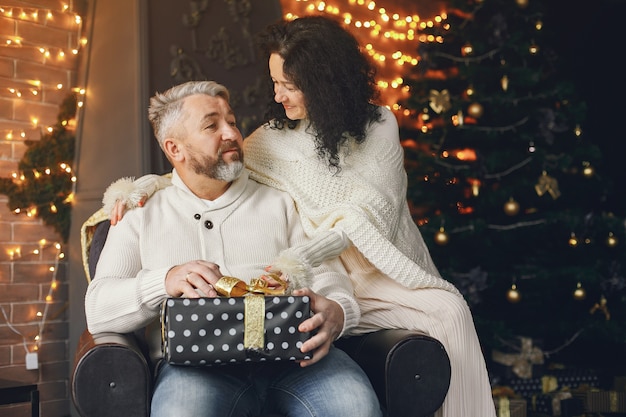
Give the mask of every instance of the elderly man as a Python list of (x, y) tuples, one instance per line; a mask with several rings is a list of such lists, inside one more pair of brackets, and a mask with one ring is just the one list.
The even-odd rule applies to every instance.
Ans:
[(262, 275), (264, 266), (289, 247), (307, 240), (292, 200), (287, 194), (251, 180), (243, 164), (242, 137), (229, 104), (229, 95), (226, 88), (213, 81), (183, 83), (151, 98), (149, 117), (160, 146), (172, 165), (172, 186), (148, 199), (143, 210), (132, 210), (110, 231), (93, 279), (87, 290), (85, 305), (88, 328), (92, 332), (132, 332), (145, 327), (152, 357), (157, 365), (151, 415), (200, 417), (253, 416), (268, 412), (300, 417), (311, 416), (358, 417), (381, 416), (380, 407), (367, 376), (346, 354), (332, 346), (332, 342), (358, 323), (360, 313), (344, 269), (339, 260), (324, 263), (310, 271), (310, 287), (294, 289), (293, 295), (310, 297), (313, 315), (301, 323), (299, 331), (313, 334), (301, 347), (301, 351), (312, 353), (312, 357), (296, 364), (287, 362), (215, 366), (211, 367), (172, 366), (162, 359), (158, 319), (162, 302), (169, 297), (217, 297), (214, 286), (223, 274), (247, 281)]

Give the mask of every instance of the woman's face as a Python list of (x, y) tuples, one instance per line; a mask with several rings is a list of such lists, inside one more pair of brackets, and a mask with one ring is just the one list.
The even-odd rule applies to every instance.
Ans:
[(283, 74), (283, 67), (284, 59), (279, 55), (274, 53), (270, 55), (269, 64), (270, 75), (274, 86), (274, 98), (277, 103), (281, 103), (285, 109), (287, 117), (292, 120), (298, 120), (306, 118), (306, 110), (304, 96), (302, 92)]

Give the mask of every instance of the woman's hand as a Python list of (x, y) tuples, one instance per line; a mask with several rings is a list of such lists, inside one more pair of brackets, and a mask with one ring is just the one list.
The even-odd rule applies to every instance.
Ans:
[[(121, 220), (128, 209), (126, 203), (122, 200), (116, 200), (115, 204), (109, 215), (111, 224), (113, 226), (117, 224)], [(144, 196), (138, 203), (138, 207), (142, 207), (145, 203), (148, 197)]]

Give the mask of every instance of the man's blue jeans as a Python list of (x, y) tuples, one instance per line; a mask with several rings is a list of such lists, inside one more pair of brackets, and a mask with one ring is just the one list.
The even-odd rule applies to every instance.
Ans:
[(157, 372), (152, 402), (151, 417), (252, 417), (267, 413), (274, 413), (290, 417), (378, 417), (382, 415), (376, 395), (365, 373), (345, 352), (333, 347), (327, 356), (316, 364), (303, 368), (294, 363), (272, 363), (229, 365), (205, 367), (195, 367), (173, 366), (163, 362)]

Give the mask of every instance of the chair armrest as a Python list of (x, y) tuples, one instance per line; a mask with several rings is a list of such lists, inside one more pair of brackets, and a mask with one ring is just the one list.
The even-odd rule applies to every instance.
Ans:
[(149, 416), (149, 410), (151, 398), (152, 380), (149, 362), (142, 352), (132, 334), (117, 334), (111, 333), (91, 335), (86, 329), (80, 337), (78, 348), (76, 352), (71, 380), (72, 399), (77, 410), (82, 417), (117, 417), (125, 415), (138, 417)]
[(432, 415), (443, 403), (449, 387), (451, 372), (449, 358), (442, 344), (434, 338), (416, 331), (402, 330), (381, 330), (367, 334), (344, 338), (336, 342), (336, 345), (345, 351), (359, 364), (369, 377), (382, 405), (386, 410), (388, 417), (424, 417)]

